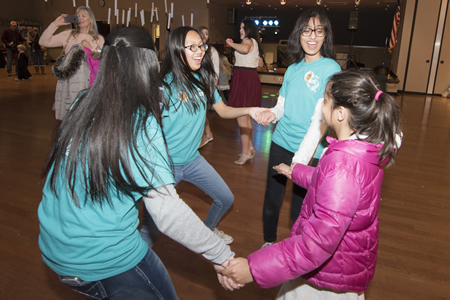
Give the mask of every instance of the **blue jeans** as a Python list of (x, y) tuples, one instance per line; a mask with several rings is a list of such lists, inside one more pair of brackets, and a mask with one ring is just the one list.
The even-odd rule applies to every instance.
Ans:
[[(12, 73), (12, 52), (11, 48), (6, 48), (7, 52), (7, 73), (10, 74)], [(18, 58), (16, 58), (15, 60), (14, 58), (15, 64), (15, 69), (16, 75), (18, 72)]]
[[(204, 222), (206, 226), (212, 230), (216, 227), (222, 217), (231, 206), (234, 201), (234, 196), (225, 182), (212, 166), (201, 155), (190, 163), (183, 166), (173, 166), (173, 171), (175, 179), (175, 185), (183, 180), (194, 185), (203, 191), (214, 200), (213, 201), (207, 217)], [(146, 209), (144, 209), (142, 229), (141, 227), (140, 233), (143, 239), (152, 247), (158, 236), (159, 232)]]
[(33, 65), (36, 66), (40, 65), (43, 66), (44, 64), (44, 59), (43, 61), (44, 53), (43, 51), (34, 51), (36, 52), (32, 52), (33, 60)]
[(89, 282), (80, 280), (74, 280), (77, 282), (69, 282), (70, 278), (64, 276), (60, 276), (60, 281), (79, 293), (83, 295), (88, 299), (103, 299), (107, 298), (111, 300), (127, 300), (131, 299), (136, 300), (151, 300), (155, 299), (164, 300), (178, 299), (170, 277), (165, 267), (162, 262), (150, 247), (145, 257), (134, 267), (127, 271), (115, 276), (101, 280)]

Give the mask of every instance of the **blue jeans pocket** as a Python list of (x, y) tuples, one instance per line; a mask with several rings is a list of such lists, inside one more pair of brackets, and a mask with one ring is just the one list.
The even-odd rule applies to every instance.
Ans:
[(89, 299), (102, 299), (107, 298), (107, 294), (101, 282), (97, 281), (90, 282), (81, 280), (77, 277), (67, 276), (59, 276), (61, 282), (71, 288), (75, 291), (83, 295)]

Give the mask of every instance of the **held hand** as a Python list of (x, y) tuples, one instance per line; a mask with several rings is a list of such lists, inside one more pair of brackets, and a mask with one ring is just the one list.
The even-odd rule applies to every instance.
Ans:
[(234, 42), (233, 41), (231, 38), (227, 38), (226, 41), (226, 45), (229, 46), (231, 45), (229, 44)]
[(238, 289), (244, 286), (243, 284), (238, 284), (234, 282), (229, 278), (228, 278), (219, 273), (224, 270), (225, 270), (228, 265), (229, 261), (234, 257), (231, 257), (230, 259), (226, 261), (221, 265), (214, 265), (215, 270), (216, 270), (219, 282), (224, 288), (225, 290), (232, 291), (236, 289)]
[(289, 166), (283, 163), (282, 164), (272, 167), (280, 174), (281, 174), (289, 178), (289, 179), (293, 179), (291, 177), (292, 172), (292, 168)]
[(53, 25), (54, 23), (57, 26), (68, 25), (71, 23), (65, 23), (64, 21), (64, 17), (68, 16), (68, 14), (61, 14), (60, 16), (55, 19), (55, 21), (53, 21)]
[(91, 51), (93, 50), (91, 45), (88, 41), (84, 39), (84, 40), (81, 41), (82, 46), (83, 46), (91, 50)]
[(256, 122), (257, 120), (261, 114), (265, 112), (269, 111), (271, 110), (267, 108), (257, 107), (253, 107), (249, 109), (249, 114)]
[(255, 121), (259, 124), (265, 126), (269, 125), (272, 122), (276, 120), (276, 116), (270, 109), (266, 111), (259, 114), (258, 118)]
[(248, 260), (244, 258), (237, 258), (230, 261), (226, 269), (224, 270), (219, 271), (221, 274), (231, 279), (236, 283), (240, 284), (244, 284), (252, 282), (253, 280), (249, 267)]

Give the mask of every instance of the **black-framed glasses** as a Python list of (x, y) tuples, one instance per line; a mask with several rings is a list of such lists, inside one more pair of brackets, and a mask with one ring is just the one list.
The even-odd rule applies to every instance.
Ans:
[(316, 36), (317, 37), (324, 37), (325, 35), (325, 28), (323, 27), (319, 27), (315, 29), (312, 29), (308, 27), (301, 30), (301, 35), (305, 37), (307, 37), (311, 36), (314, 31)]
[(186, 46), (183, 48), (189, 48), (192, 52), (196, 52), (199, 49), (203, 52), (207, 51), (208, 47), (209, 46), (205, 44), (203, 45), (199, 45), (201, 46), (197, 45), (193, 44), (193, 45)]

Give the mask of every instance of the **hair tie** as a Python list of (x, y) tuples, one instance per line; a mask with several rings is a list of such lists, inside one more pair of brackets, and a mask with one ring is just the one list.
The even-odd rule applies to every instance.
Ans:
[(380, 90), (376, 93), (375, 98), (375, 100), (378, 101), (379, 100), (379, 96), (384, 92)]

